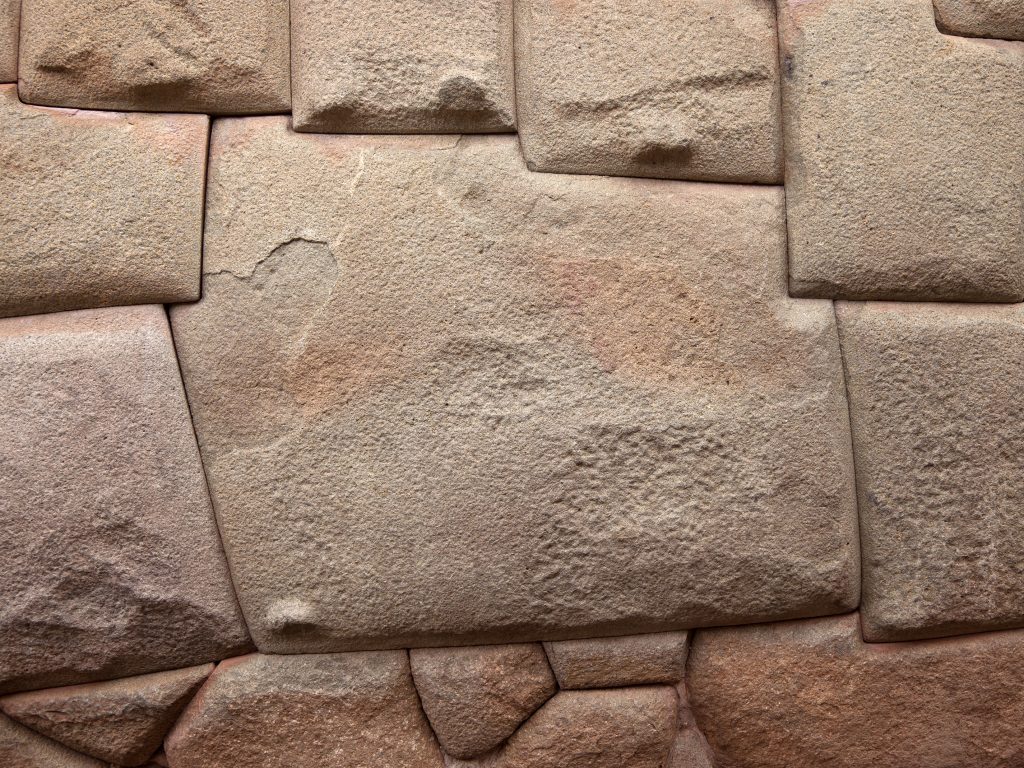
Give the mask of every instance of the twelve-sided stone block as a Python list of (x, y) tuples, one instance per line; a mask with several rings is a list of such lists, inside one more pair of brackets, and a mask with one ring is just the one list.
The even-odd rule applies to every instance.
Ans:
[(771, 3), (761, 0), (520, 0), (516, 4), (516, 66), (518, 122), (523, 151), (530, 169), (541, 171), (781, 184), (782, 154), (775, 13)]
[(14, 85), (0, 87), (0, 238), (4, 252), (0, 262), (0, 317), (100, 306), (195, 300), (199, 294), (204, 174), (208, 117), (191, 115), (148, 115), (47, 109), (20, 104)]
[(0, 0), (0, 83), (15, 82), (17, 78), (18, 44), (19, 23), (21, 0)]
[(225, 114), (287, 112), (290, 108), (289, 61), (289, 6), (287, 0), (97, 0), (75, 3), (64, 0), (23, 0), (19, 77), (20, 95), (27, 103), (95, 109), (203, 112)]
[(1020, 419), (1024, 413), (1024, 308), (945, 304), (840, 303), (839, 322), (850, 396), (864, 554), (863, 629), (868, 640), (902, 640), (1024, 625), (1024, 440)]
[(0, 320), (0, 495), (0, 528), (4, 533), (0, 625), (0, 693), (104, 679), (202, 663), (243, 651), (250, 643), (228, 576), (163, 307), (150, 306), (62, 313)]
[(940, 29), (948, 34), (1014, 40), (1024, 40), (1024, 4), (1019, 0), (933, 0), (935, 9), (936, 19)]
[(783, 114), (786, 128), (787, 194), (791, 290), (797, 296), (859, 299), (1017, 301), (1024, 299), (1024, 60), (1024, 43), (980, 41), (946, 36), (937, 30), (931, 0), (782, 0), (779, 19), (783, 61)]
[(293, 124), (298, 131), (362, 133), (470, 133), (514, 131), (514, 102), (512, 0), (434, 0), (428, 3), (406, 0), (292, 0)]
[(171, 310), (175, 337), (207, 469), (243, 606), (261, 651), (283, 652), (566, 638), (828, 613), (855, 607), (860, 589), (848, 418), (831, 304), (786, 297), (782, 189), (529, 173), (513, 137), (348, 137), (292, 133), (283, 118), (218, 120), (213, 135), (203, 301)]

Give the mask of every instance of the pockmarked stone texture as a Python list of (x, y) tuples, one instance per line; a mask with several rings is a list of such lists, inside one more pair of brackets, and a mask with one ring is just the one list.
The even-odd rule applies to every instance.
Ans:
[(7, 768), (108, 768), (107, 764), (73, 751), (34, 732), (0, 713), (0, 764)]
[(838, 303), (839, 326), (846, 366), (859, 491), (864, 571), (863, 618), (865, 637), (870, 640), (898, 640), (1024, 626), (1024, 544), (1020, 536), (1024, 498), (1024, 435), (1019, 428), (1024, 399), (1018, 383), (1024, 376), (1024, 307), (877, 303)]
[(236, 602), (219, 540), (164, 311), (159, 305), (53, 314), (0, 320), (0, 518), (4, 536), (3, 581), (0, 598), (0, 693), (107, 679), (202, 663), (247, 650), (250, 642)]
[(77, 108), (232, 114), (286, 112), (290, 110), (289, 55), (289, 6), (287, 0), (161, 0), (66, 2), (62, 0), (22, 0), (19, 93), (24, 101), (34, 104)]
[(0, 0), (0, 83), (16, 82), (17, 77), (19, 22), (21, 0)]
[(1024, 734), (1019, 725), (1024, 712), (1024, 632), (1014, 631), (982, 634), (961, 638), (889, 644), (867, 644), (860, 641), (856, 615), (697, 632), (689, 661), (690, 691), (696, 718), (713, 748), (718, 768), (787, 768), (828, 765), (837, 768), (925, 768), (970, 766), (974, 768), (1015, 768), (1024, 752)]
[(418, 702), (405, 650), (326, 655), (266, 656), (255, 654), (222, 662), (185, 711), (164, 744), (172, 768), (321, 768), (336, 765), (352, 768), (442, 768), (441, 754)]
[(675, 684), (683, 679), (688, 647), (688, 635), (685, 631), (609, 638), (597, 638), (545, 643), (544, 646), (560, 688), (567, 689), (586, 689), (648, 684)]
[(35, 731), (77, 751), (119, 766), (141, 766), (154, 756), (168, 731), (184, 707), (213, 669), (212, 663), (184, 669), (161, 672), (125, 679), (14, 694), (0, 699), (0, 710)]
[(795, 296), (859, 299), (950, 300), (1014, 302), (1024, 299), (1024, 53), (1024, 43), (982, 41), (942, 35), (936, 27), (932, 0), (787, 0), (779, 5), (783, 66), (783, 112), (786, 131), (787, 196), (791, 290)]
[(297, 131), (361, 133), (464, 133), (515, 131), (513, 57), (512, 0), (479, 0), (470, 4), (459, 0), (436, 0), (426, 3), (403, 0), (292, 0), (293, 124)]
[(715, 768), (716, 765), (713, 752), (702, 732), (693, 714), (685, 681), (680, 681), (675, 687), (678, 698), (678, 715), (677, 730), (667, 764), (667, 768)]
[(557, 685), (541, 644), (512, 644), (506, 645), (414, 649), (409, 653), (413, 678), (427, 717), (445, 753), (460, 758), (472, 758), (497, 748), (531, 715), (557, 691)]
[(857, 606), (859, 591), (857, 529), (847, 411), (833, 311), (827, 302), (789, 300), (786, 292), (782, 189), (529, 174), (512, 137), (398, 138), (319, 136), (290, 133), (283, 118), (220, 120), (214, 128), (202, 302), (171, 309), (175, 339), (235, 582), (257, 646), (265, 652), (299, 652), (571, 638), (843, 612)]
[(0, 316), (114, 305), (188, 301), (199, 297), (205, 147), (209, 120), (206, 116), (146, 115), (44, 109), (20, 104), (15, 85), (0, 86), (0, 235), (3, 239), (3, 257), (0, 261)]
[(965, 36), (1014, 40), (1024, 40), (1024, 7), (1019, 0), (933, 0), (936, 19), (940, 30), (948, 34)]
[(516, 3), (516, 68), (518, 125), (523, 152), (530, 169), (541, 171), (778, 184), (783, 179), (777, 41), (774, 7), (763, 0), (679, 0), (669, 3), (658, 0), (521, 0)]
[(675, 733), (677, 705), (676, 692), (670, 686), (645, 686), (612, 690), (562, 691), (550, 700), (513, 735), (494, 764), (498, 768), (665, 768)]

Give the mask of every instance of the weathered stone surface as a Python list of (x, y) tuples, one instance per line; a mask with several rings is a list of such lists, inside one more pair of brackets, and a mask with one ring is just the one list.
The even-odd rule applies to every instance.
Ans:
[(24, 725), (75, 750), (107, 762), (123, 766), (141, 766), (159, 749), (165, 735), (180, 713), (213, 669), (212, 663), (188, 668), (111, 681), (27, 692), (0, 698), (0, 710)]
[(84, 755), (79, 754), (59, 744), (36, 733), (0, 713), (0, 764), (6, 768), (108, 768), (105, 764)]
[(0, 82), (15, 82), (17, 78), (18, 40), (20, 10), (21, 0), (0, 0)]
[(344, 137), (290, 133), (282, 118), (220, 120), (214, 129), (203, 301), (172, 308), (174, 334), (235, 580), (257, 645), (266, 653), (561, 639), (839, 612), (856, 606), (859, 592), (856, 516), (845, 396), (831, 304), (793, 301), (786, 296), (782, 189), (529, 174), (513, 137), (431, 138)]
[(1018, 40), (1024, 40), (1024, 6), (1020, 0), (934, 0), (935, 14), (939, 29), (949, 34), (957, 35)]
[(118, 677), (196, 664), (246, 650), (249, 643), (227, 573), (163, 308), (151, 306), (53, 314), (0, 320), (0, 518), (3, 535), (3, 580), (0, 595), (0, 693)]
[(501, 745), (518, 727), (557, 691), (556, 683), (541, 644), (513, 644), (488, 646), (414, 649), (410, 652), (412, 673), (423, 707), (441, 746), (447, 754), (460, 758), (471, 758), (492, 750)]
[(666, 768), (715, 768), (714, 753), (700, 729), (693, 714), (685, 681), (680, 681), (675, 687), (678, 698), (677, 730)]
[(771, 3), (760, 0), (578, 0), (522, 0), (516, 3), (516, 66), (518, 126), (524, 154), (531, 170), (543, 171), (746, 182), (782, 183), (782, 153), (775, 13)]
[(545, 643), (545, 648), (559, 686), (564, 689), (585, 689), (661, 683), (674, 684), (683, 679), (688, 646), (688, 635), (685, 631), (661, 633), (610, 638), (587, 639)]
[(564, 691), (557, 694), (525, 723), (511, 738), (495, 764), (502, 768), (664, 768), (676, 731), (677, 700), (675, 691), (670, 686), (646, 686), (611, 690)]
[(63, 0), (23, 0), (19, 82), (21, 99), (33, 104), (94, 109), (115, 109), (230, 114), (286, 112), (290, 109), (289, 58), (289, 8), (287, 0), (160, 0), (67, 2)]
[(109, 113), (82, 113), (25, 106), (18, 101), (15, 85), (0, 86), (0, 233), (3, 239), (3, 257), (0, 261), (0, 316), (99, 306), (195, 300), (199, 295), (205, 147), (208, 118), (201, 116), (140, 115)]
[(767, 625), (699, 631), (694, 639), (689, 665), (690, 693), (697, 719), (715, 751), (717, 768), (794, 768), (798, 766), (828, 766), (836, 768), (1017, 768), (1024, 753), (1024, 632), (1000, 632), (955, 639), (875, 645), (860, 642), (856, 615)]
[(293, 91), (294, 99), (293, 124), (296, 130), (359, 133), (470, 133), (511, 131), (515, 129), (513, 59), (512, 0), (479, 0), (471, 4), (457, 0), (437, 0), (427, 3), (404, 0), (292, 0)]
[(937, 30), (931, 0), (784, 0), (780, 6), (787, 173), (786, 177), (792, 294), (799, 296), (882, 299), (1021, 301), (1024, 291), (1024, 44), (990, 42), (944, 36)]
[(270, 656), (255, 654), (222, 662), (184, 713), (166, 740), (166, 753), (172, 768), (320, 768), (331, 765), (360, 768), (440, 768), (442, 757), (418, 702), (405, 650), (326, 655)]
[(863, 623), (867, 640), (892, 640), (936, 636), (1024, 625), (1024, 542), (1020, 537), (1024, 484), (1024, 432), (1019, 428), (1024, 399), (1019, 383), (1024, 377), (1024, 308), (945, 304), (839, 303), (838, 313), (850, 395), (864, 554)]

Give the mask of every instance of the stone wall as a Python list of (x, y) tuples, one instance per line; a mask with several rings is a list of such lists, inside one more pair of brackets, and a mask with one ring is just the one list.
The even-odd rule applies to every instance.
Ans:
[(770, 768), (1022, 768), (1024, 764), (1024, 58), (1024, 0), (129, 0), (0, 0), (0, 449), (0, 765), (4, 768)]

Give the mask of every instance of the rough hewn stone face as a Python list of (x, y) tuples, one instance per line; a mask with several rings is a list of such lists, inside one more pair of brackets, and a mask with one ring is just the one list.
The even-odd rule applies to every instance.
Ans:
[(0, 0), (0, 82), (15, 82), (17, 78), (18, 38), (21, 0)]
[(43, 737), (0, 713), (0, 764), (7, 768), (108, 768), (106, 764), (75, 752), (49, 739)]
[(112, 681), (27, 692), (0, 698), (0, 710), (28, 727), (73, 749), (101, 760), (121, 766), (142, 766), (159, 748), (165, 735), (182, 710), (212, 670), (214, 665), (209, 664)]
[(292, 0), (292, 31), (294, 94), (293, 124), (297, 130), (360, 133), (463, 133), (514, 131), (512, 0), (437, 0), (427, 3), (405, 0)]
[(1001, 632), (947, 640), (875, 645), (860, 642), (856, 615), (779, 624), (701, 631), (696, 634), (690, 658), (690, 692), (697, 719), (715, 750), (717, 768), (793, 768), (797, 766), (833, 766), (837, 768), (935, 768), (939, 766), (982, 768), (1016, 768), (1024, 751), (1024, 731), (1019, 727), (1024, 715), (1024, 632)]
[(287, 0), (160, 0), (67, 2), (63, 0), (23, 0), (19, 84), (21, 97), (28, 103), (79, 108), (201, 112), (228, 114), (282, 112), (289, 111), (289, 9)]
[(236, 583), (259, 648), (279, 652), (564, 638), (837, 612), (856, 606), (858, 593), (856, 526), (846, 412), (834, 318), (828, 302), (793, 302), (785, 295), (782, 190), (531, 174), (522, 166), (514, 138), (379, 139), (291, 134), (282, 118), (219, 121), (214, 131), (203, 301), (172, 310), (175, 337)]
[(893, 640), (926, 637), (1024, 625), (1024, 543), (1020, 535), (1024, 497), (1024, 434), (1021, 429), (1024, 397), (1019, 383), (1024, 377), (1024, 308), (923, 304), (839, 303), (838, 313), (850, 395), (864, 550), (864, 626), (868, 640)]
[(773, 5), (763, 0), (573, 0), (522, 0), (516, 3), (516, 66), (518, 122), (523, 151), (530, 168), (540, 171), (747, 182), (781, 183), (782, 150), (779, 111), (777, 41)]
[(683, 679), (688, 645), (687, 632), (667, 632), (661, 633), (611, 638), (588, 639), (545, 643), (545, 649), (560, 687), (564, 689), (584, 689), (660, 683), (674, 684)]
[(596, 691), (564, 691), (557, 694), (515, 733), (494, 764), (499, 768), (662, 768), (666, 764), (675, 733), (677, 709), (676, 692), (667, 685)]
[(332, 765), (360, 768), (442, 768), (442, 757), (418, 702), (405, 650), (331, 655), (267, 656), (256, 654), (221, 663), (182, 716), (166, 741), (167, 755), (172, 768), (319, 768)]
[(557, 691), (556, 682), (541, 644), (514, 644), (489, 646), (414, 649), (409, 653), (413, 676), (424, 710), (444, 752), (459, 758), (472, 758), (499, 747), (518, 727)]
[(783, 63), (783, 84), (791, 286), (794, 295), (874, 299), (938, 299), (1021, 301), (1024, 292), (1024, 44), (988, 42), (943, 36), (936, 28), (931, 0), (786, 0), (779, 5)]
[(0, 530), (4, 530), (4, 576), (0, 599), (0, 693), (117, 677), (200, 663), (243, 651), (249, 645), (222, 553), (164, 313), (161, 307), (136, 307), (5, 319), (0, 322), (0, 467)]
[(1019, 40), (1024, 40), (1024, 8), (1019, 0), (933, 0), (937, 22), (940, 30), (952, 35)]
[(20, 104), (14, 85), (0, 87), (0, 231), (3, 237), (3, 257), (0, 261), (0, 316), (100, 306), (194, 300), (198, 298), (207, 117), (199, 116), (135, 115), (119, 113), (88, 113), (36, 108)]

